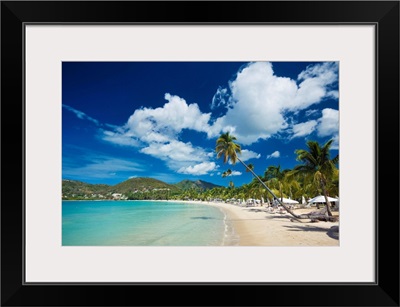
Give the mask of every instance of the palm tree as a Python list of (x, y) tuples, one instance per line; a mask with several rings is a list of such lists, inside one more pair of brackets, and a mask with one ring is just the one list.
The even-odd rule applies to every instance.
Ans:
[(225, 132), (219, 137), (216, 142), (216, 146), (217, 158), (223, 157), (224, 163), (227, 163), (229, 159), (233, 165), (238, 161), (246, 168), (246, 170), (250, 171), (253, 175), (273, 197), (277, 199), (278, 201), (285, 209), (288, 212), (293, 216), (297, 218), (301, 218), (301, 217), (292, 212), (288, 207), (279, 200), (276, 196), (260, 178), (260, 177), (255, 174), (253, 170), (246, 165), (238, 156), (241, 152), (241, 146), (234, 141), (236, 141), (236, 137), (232, 135), (228, 132)]
[(288, 170), (281, 170), (281, 169), (280, 165), (276, 166), (269, 166), (265, 172), (264, 173), (264, 179), (268, 182), (275, 184), (278, 187), (280, 196), (281, 196), (281, 201), (283, 201), (283, 187), (285, 179), (285, 175), (290, 171)]
[(250, 170), (254, 170), (254, 165), (251, 163), (250, 163), (247, 165), (246, 172), (250, 172)]
[(330, 209), (331, 205), (328, 199), (328, 195), (327, 188), (331, 183), (332, 178), (337, 174), (337, 170), (336, 165), (339, 161), (339, 155), (330, 160), (330, 148), (333, 140), (330, 140), (321, 147), (317, 141), (308, 141), (307, 144), (308, 150), (299, 149), (295, 151), (297, 155), (296, 161), (302, 161), (303, 164), (295, 166), (292, 172), (295, 174), (298, 173), (302, 173), (308, 177), (313, 179), (314, 183), (320, 188), (325, 198), (327, 212), (328, 216), (333, 216)]

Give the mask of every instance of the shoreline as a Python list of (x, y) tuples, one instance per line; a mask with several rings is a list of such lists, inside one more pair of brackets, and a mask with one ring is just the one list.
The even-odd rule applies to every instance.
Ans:
[[(172, 201), (174, 202), (199, 204), (212, 206), (219, 208), (225, 212), (228, 219), (232, 224), (235, 232), (239, 238), (239, 246), (322, 246), (339, 246), (339, 234), (334, 227), (339, 226), (339, 222), (323, 222), (321, 221), (317, 223), (307, 222), (302, 223), (290, 220), (291, 216), (289, 213), (279, 214), (281, 213), (269, 213), (265, 211), (266, 207), (262, 205), (249, 207), (243, 207), (236, 205), (216, 202), (198, 201)], [(315, 211), (315, 207), (305, 209), (294, 209), (294, 212), (300, 214)]]
[[(266, 207), (262, 205), (247, 207), (221, 202), (198, 201), (178, 200), (144, 200), (142, 201), (161, 202), (168, 202), (188, 204), (196, 204), (216, 207), (224, 212), (228, 222), (230, 222), (239, 241), (235, 246), (286, 246), (290, 247), (297, 246), (339, 246), (339, 233), (335, 228), (339, 227), (339, 222), (325, 222), (321, 221), (316, 223), (291, 221), (291, 216), (288, 212), (283, 214), (277, 213), (270, 213), (266, 211)], [(315, 211), (315, 208), (308, 208), (304, 209), (293, 209), (294, 212), (300, 214)], [(222, 245), (225, 246), (233, 246), (231, 245)]]

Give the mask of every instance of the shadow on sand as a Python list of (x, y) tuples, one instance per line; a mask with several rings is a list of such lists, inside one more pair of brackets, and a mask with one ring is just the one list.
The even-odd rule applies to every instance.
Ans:
[(250, 208), (243, 208), (246, 209), (247, 211), (256, 212), (265, 212), (265, 209)]
[(317, 232), (324, 232), (330, 237), (334, 239), (339, 240), (339, 230), (338, 226), (333, 226), (329, 229), (319, 227), (315, 226), (307, 225), (302, 226), (298, 225), (295, 226), (283, 226), (290, 229), (288, 230), (291, 231), (298, 231)]

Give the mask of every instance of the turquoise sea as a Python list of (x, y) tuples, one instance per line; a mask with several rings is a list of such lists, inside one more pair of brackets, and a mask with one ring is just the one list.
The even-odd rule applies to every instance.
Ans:
[(170, 201), (161, 202), (151, 201), (62, 201), (62, 246), (206, 246), (237, 245), (238, 239), (233, 230), (223, 211), (218, 208), (206, 205), (181, 203)]

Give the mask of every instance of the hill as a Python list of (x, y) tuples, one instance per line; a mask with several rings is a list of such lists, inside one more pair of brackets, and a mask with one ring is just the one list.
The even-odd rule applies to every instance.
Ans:
[(63, 180), (62, 181), (62, 194), (65, 195), (73, 195), (80, 196), (96, 194), (106, 194), (111, 186), (104, 184), (92, 184), (74, 180), (69, 180), (65, 179)]
[(62, 179), (62, 191), (63, 199), (115, 199), (114, 194), (122, 194), (120, 197), (132, 199), (155, 199), (164, 198), (179, 194), (185, 191), (192, 190), (204, 191), (220, 186), (200, 180), (194, 181), (188, 180), (184, 180), (176, 184), (169, 184), (159, 180), (147, 177), (139, 177), (137, 178), (132, 178), (115, 185), (99, 184), (92, 184), (74, 180)]
[(211, 189), (217, 187), (221, 187), (218, 185), (216, 185), (212, 183), (200, 180), (194, 181), (188, 180), (184, 180), (180, 182), (175, 184), (175, 186), (182, 190), (186, 191), (191, 189), (202, 190), (202, 191)]
[(112, 193), (119, 193), (127, 195), (128, 194), (138, 192), (144, 192), (158, 190), (166, 190), (168, 189), (173, 192), (178, 191), (178, 189), (176, 186), (168, 184), (162, 181), (151, 178), (143, 177), (137, 178), (132, 178), (111, 187), (110, 189)]

